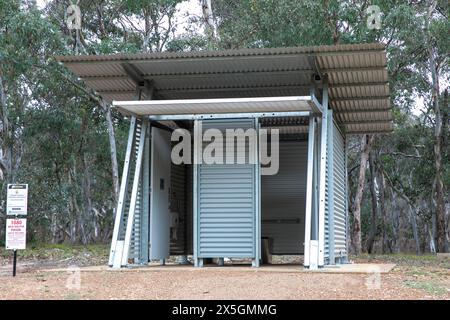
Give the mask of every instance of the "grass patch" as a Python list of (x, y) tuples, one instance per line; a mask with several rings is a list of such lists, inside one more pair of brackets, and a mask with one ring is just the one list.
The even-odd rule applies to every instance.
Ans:
[[(21, 261), (60, 261), (79, 260), (86, 261), (93, 260), (100, 261), (107, 259), (109, 252), (109, 245), (99, 244), (89, 245), (85, 246), (81, 245), (57, 244), (40, 244), (32, 243), (28, 245), (27, 249), (18, 251), (18, 256)], [(0, 258), (10, 261), (13, 255), (11, 250), (7, 250), (4, 248), (0, 248)]]
[(422, 269), (421, 268), (413, 267), (411, 270), (407, 271), (408, 276), (409, 275), (416, 276), (429, 276), (430, 274), (430, 272)]
[(440, 296), (447, 294), (447, 289), (444, 287), (431, 281), (416, 281), (408, 280), (404, 282), (405, 286), (410, 288), (423, 290), (424, 291), (430, 294)]
[(357, 256), (352, 256), (351, 258), (358, 262), (365, 261), (372, 263), (379, 262), (390, 263), (394, 263), (398, 265), (405, 266), (434, 266), (448, 268), (450, 265), (450, 259), (446, 259), (440, 258), (436, 255), (432, 254), (426, 254), (420, 255), (400, 253), (394, 254), (361, 254)]

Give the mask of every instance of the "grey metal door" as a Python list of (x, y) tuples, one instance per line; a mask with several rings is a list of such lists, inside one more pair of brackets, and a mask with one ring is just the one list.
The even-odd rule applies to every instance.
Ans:
[[(257, 188), (258, 175), (257, 165), (247, 162), (243, 164), (199, 164), (197, 168), (197, 238), (197, 258), (218, 258), (222, 257), (251, 258), (260, 257), (256, 253), (258, 245), (257, 237), (257, 203), (258, 199)], [(209, 129), (219, 129), (222, 133), (229, 129), (240, 128), (244, 130), (255, 128), (255, 119), (228, 119), (226, 120), (208, 120), (202, 121), (202, 131), (204, 132)], [(247, 157), (251, 151), (247, 139), (245, 148)], [(226, 157), (226, 152), (224, 148), (222, 156)], [(204, 143), (201, 148), (204, 149)]]
[(151, 182), (150, 211), (150, 259), (165, 259), (169, 257), (170, 237), (170, 226), (169, 193), (170, 183), (171, 161), (171, 147), (170, 132), (158, 128), (152, 127), (151, 146), (151, 172), (150, 176)]

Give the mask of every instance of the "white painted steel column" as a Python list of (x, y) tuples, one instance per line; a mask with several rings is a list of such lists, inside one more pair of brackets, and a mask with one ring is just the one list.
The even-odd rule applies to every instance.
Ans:
[[(145, 137), (145, 141), (143, 159), (142, 186), (142, 209), (141, 221), (140, 246), (139, 263), (144, 264), (149, 262), (149, 239), (150, 207), (150, 143), (150, 139), (151, 127), (149, 123), (147, 127), (147, 131)], [(142, 121), (150, 122), (146, 119)]]
[(326, 169), (327, 147), (327, 138), (328, 128), (327, 123), (328, 119), (328, 87), (326, 79), (324, 79), (323, 88), (323, 94), (322, 103), (323, 111), (321, 119), (321, 137), (320, 158), (319, 193), (319, 235), (318, 239), (319, 243), (319, 256), (318, 263), (319, 267), (324, 265), (324, 255), (325, 221), (325, 197)]
[(135, 172), (133, 180), (133, 184), (130, 202), (128, 217), (123, 249), (121, 264), (122, 266), (127, 265), (131, 238), (134, 220), (136, 202), (142, 165), (142, 160), (144, 151), (145, 139), (147, 127), (147, 122), (143, 121), (141, 127), (141, 134), (139, 144), (137, 157), (136, 161)]
[(306, 188), (306, 197), (305, 220), (305, 230), (304, 253), (304, 267), (309, 267), (310, 263), (310, 252), (311, 230), (312, 207), (313, 187), (314, 163), (314, 156), (315, 134), (316, 126), (315, 122), (315, 118), (311, 115), (309, 118), (308, 145), (307, 177)]
[(198, 213), (198, 165), (201, 158), (202, 145), (201, 136), (202, 138), (201, 125), (201, 120), (194, 120), (194, 146), (193, 177), (192, 182), (193, 180), (193, 255), (194, 263), (195, 267), (203, 267), (203, 261), (199, 261), (198, 254), (198, 235), (199, 229), (198, 222), (199, 224)]
[(335, 264), (335, 255), (334, 253), (335, 249), (334, 232), (335, 228), (334, 221), (334, 131), (333, 112), (332, 110), (328, 110), (328, 169), (328, 225), (329, 223), (328, 230), (329, 235), (328, 240), (329, 257), (328, 258), (329, 264)]
[(261, 180), (260, 173), (260, 165), (259, 150), (260, 146), (259, 135), (259, 119), (255, 117), (254, 123), (254, 127), (256, 131), (256, 135), (255, 140), (256, 145), (254, 149), (254, 159), (256, 160), (254, 173), (255, 175), (255, 237), (255, 257), (252, 263), (253, 267), (260, 267), (261, 245), (261, 213), (260, 209), (261, 205), (260, 198)]
[[(121, 183), (118, 200), (115, 220), (111, 246), (109, 260), (109, 266), (113, 266), (115, 268), (120, 268), (120, 259), (114, 259), (114, 256), (122, 257), (123, 243), (118, 244), (118, 238), (123, 215), (126, 193), (127, 195), (129, 168), (130, 170), (130, 163), (134, 139), (135, 130), (136, 126), (136, 117), (131, 117), (128, 139), (123, 171), (121, 179)], [(114, 263), (115, 260), (118, 263)]]

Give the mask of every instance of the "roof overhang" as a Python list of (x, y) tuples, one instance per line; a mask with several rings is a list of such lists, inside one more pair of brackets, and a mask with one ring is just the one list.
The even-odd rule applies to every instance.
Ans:
[(313, 104), (310, 96), (290, 96), (286, 97), (241, 98), (215, 99), (196, 99), (174, 100), (157, 100), (113, 101), (113, 106), (117, 108), (124, 113), (139, 116), (170, 115), (183, 115), (190, 116), (210, 114), (231, 114), (235, 113), (246, 114), (290, 112), (311, 111)]
[[(309, 96), (312, 85), (321, 86), (320, 81), (316, 82), (314, 76), (324, 77), (328, 78), (329, 106), (333, 111), (337, 122), (341, 124), (346, 133), (390, 132), (393, 128), (388, 81), (386, 52), (383, 44), (356, 44), (348, 45), (263, 49), (251, 49), (216, 51), (147, 53), (135, 54), (61, 56), (56, 58), (65, 65), (108, 102), (137, 100), (137, 88), (149, 86), (155, 100), (195, 100), (206, 99), (303, 96)], [(146, 111), (137, 111), (139, 104), (136, 103), (132, 113), (139, 114)], [(122, 111), (129, 112), (122, 106)], [(151, 107), (156, 108), (157, 103)]]

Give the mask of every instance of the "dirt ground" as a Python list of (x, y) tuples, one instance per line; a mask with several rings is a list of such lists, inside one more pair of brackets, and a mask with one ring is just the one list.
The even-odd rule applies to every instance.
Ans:
[[(153, 271), (151, 268), (122, 271), (86, 271), (86, 269), (63, 269), (59, 272), (46, 270), (49, 265), (22, 263), (15, 278), (11, 277), (9, 260), (0, 264), (0, 299), (184, 299), (400, 299), (450, 299), (450, 259), (432, 256), (418, 257), (396, 256), (361, 257), (355, 262), (397, 263), (396, 267), (388, 274), (334, 274), (293, 271), (280, 272), (257, 270), (250, 267), (244, 269), (230, 266), (223, 268), (212, 267), (198, 268), (159, 268)], [(67, 258), (64, 262), (51, 264), (66, 267)]]

